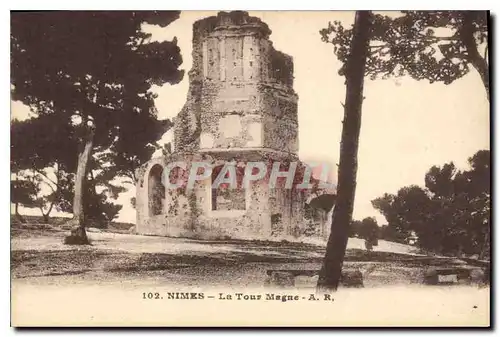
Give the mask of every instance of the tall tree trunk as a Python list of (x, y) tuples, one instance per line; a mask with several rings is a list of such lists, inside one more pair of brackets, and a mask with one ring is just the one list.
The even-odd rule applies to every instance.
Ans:
[(73, 221), (74, 227), (71, 232), (70, 236), (66, 238), (66, 243), (71, 244), (88, 244), (89, 242), (86, 234), (85, 227), (84, 196), (85, 186), (89, 165), (89, 160), (92, 153), (94, 135), (95, 131), (94, 127), (90, 127), (85, 138), (84, 138), (78, 157), (77, 173), (76, 173), (74, 189), (73, 212)]
[(363, 96), (364, 75), (370, 35), (371, 11), (357, 11), (356, 14), (350, 50), (350, 56), (347, 62), (346, 83), (346, 99), (344, 109), (344, 119), (343, 123), (338, 172), (337, 198), (333, 213), (330, 237), (327, 244), (325, 256), (319, 277), (317, 287), (319, 291), (336, 291), (340, 280), (342, 265), (348, 240), (349, 228), (352, 217), (356, 183), (358, 145), (361, 122), (361, 115)]
[[(466, 11), (463, 15), (463, 22), (459, 32), (462, 40), (466, 48), (468, 56), (468, 60), (472, 65), (478, 72), (480, 76), (486, 91), (487, 99), (490, 100), (489, 72), (489, 68), (488, 63), (486, 57), (482, 57), (478, 50), (478, 46), (475, 39), (474, 34), (476, 30), (473, 24), (474, 16), (479, 14), (473, 11)], [(488, 15), (485, 10), (485, 15)]]

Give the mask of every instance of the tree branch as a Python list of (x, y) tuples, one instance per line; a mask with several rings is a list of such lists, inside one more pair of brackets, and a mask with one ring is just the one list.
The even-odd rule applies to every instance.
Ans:
[(433, 42), (448, 41), (459, 41), (460, 39), (454, 35), (452, 36), (429, 36), (421, 34), (418, 35), (422, 37), (422, 38)]
[[(51, 183), (58, 187), (58, 183), (55, 182), (51, 179), (41, 170), (36, 170), (34, 171), (42, 176)], [(51, 191), (55, 192), (55, 190), (50, 184), (46, 184), (53, 190)]]
[(472, 23), (472, 17), (473, 13), (469, 12), (465, 12), (463, 19), (463, 23), (459, 30), (459, 34), (466, 48), (467, 54), (467, 58), (469, 61), (478, 72), (485, 88), (488, 101), (490, 100), (489, 73), (488, 70), (488, 64), (486, 63), (486, 59), (481, 56), (477, 48), (477, 44), (474, 37), (474, 27)]

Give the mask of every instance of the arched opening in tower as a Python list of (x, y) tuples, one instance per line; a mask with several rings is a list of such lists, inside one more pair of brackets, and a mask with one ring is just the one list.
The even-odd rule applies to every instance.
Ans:
[(165, 186), (163, 183), (163, 166), (156, 164), (151, 169), (149, 173), (148, 182), (148, 193), (149, 215), (154, 216), (163, 213), (165, 198)]

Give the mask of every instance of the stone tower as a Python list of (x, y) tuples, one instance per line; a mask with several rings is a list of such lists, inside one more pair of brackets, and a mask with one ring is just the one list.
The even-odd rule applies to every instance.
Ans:
[(260, 149), (283, 152), (295, 156), (298, 150), (297, 97), (293, 89), (293, 62), (291, 57), (275, 50), (269, 38), (271, 32), (267, 25), (257, 18), (249, 16), (247, 12), (220, 12), (217, 16), (206, 18), (195, 23), (193, 30), (193, 67), (189, 74), (190, 86), (187, 102), (175, 121), (175, 151), (220, 151)]
[[(285, 164), (298, 161), (297, 155), (298, 145), (297, 96), (293, 89), (293, 63), (291, 57), (275, 50), (269, 38), (271, 32), (268, 26), (259, 19), (244, 12), (237, 11), (228, 13), (224, 12), (195, 22), (193, 28), (193, 66), (189, 74), (189, 89), (186, 103), (174, 121), (174, 151), (166, 157), (153, 159), (142, 167), (138, 174), (136, 206), (137, 216), (136, 231), (141, 234), (210, 238), (262, 239), (296, 237), (304, 234), (304, 202), (307, 193), (281, 187), (271, 187), (264, 180), (252, 182), (248, 188), (224, 189), (213, 188), (214, 172), (229, 162), (240, 168), (253, 161)], [(201, 161), (209, 165), (213, 169), (212, 176), (196, 183), (194, 189), (165, 189), (163, 170), (171, 163)]]

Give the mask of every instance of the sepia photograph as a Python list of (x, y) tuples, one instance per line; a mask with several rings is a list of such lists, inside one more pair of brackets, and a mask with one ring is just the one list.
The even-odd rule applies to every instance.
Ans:
[(252, 11), (234, 10), (118, 11), (10, 11), (10, 229), (11, 327), (491, 327), (491, 231), (490, 77), (491, 21), (490, 11), (373, 11)]

